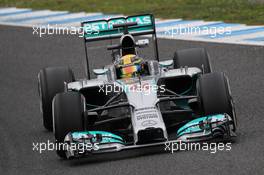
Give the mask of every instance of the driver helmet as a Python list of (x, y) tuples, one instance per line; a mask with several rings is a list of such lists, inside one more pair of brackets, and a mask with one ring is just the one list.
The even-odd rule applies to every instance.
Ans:
[(128, 54), (126, 55), (121, 57), (119, 64), (117, 66), (119, 70), (120, 78), (130, 78), (134, 76), (138, 75), (142, 73), (144, 69), (142, 62), (143, 62), (143, 59), (133, 54)]

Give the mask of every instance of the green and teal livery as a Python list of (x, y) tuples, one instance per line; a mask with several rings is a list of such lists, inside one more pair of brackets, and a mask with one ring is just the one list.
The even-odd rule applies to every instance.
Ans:
[(113, 28), (114, 23), (115, 24), (121, 24), (131, 22), (137, 22), (137, 26), (132, 26), (128, 28), (128, 32), (133, 35), (138, 33), (147, 32), (152, 33), (155, 29), (153, 16), (149, 14), (145, 15), (140, 15), (134, 16), (122, 17), (112, 18), (108, 20), (102, 20), (90, 21), (82, 23), (82, 27), (84, 32), (84, 38), (87, 40), (102, 39), (106, 38), (105, 39), (113, 37), (120, 37), (123, 33), (123, 29), (118, 28), (118, 29)]
[(125, 143), (122, 137), (119, 136), (115, 134), (109, 132), (103, 131), (82, 131), (78, 132), (75, 132), (71, 133), (73, 140), (81, 140), (83, 138), (87, 138), (87, 136), (91, 136), (91, 141), (93, 142), (97, 142), (97, 135), (100, 135), (101, 139), (99, 143), (101, 144), (110, 143), (119, 143), (123, 144)]

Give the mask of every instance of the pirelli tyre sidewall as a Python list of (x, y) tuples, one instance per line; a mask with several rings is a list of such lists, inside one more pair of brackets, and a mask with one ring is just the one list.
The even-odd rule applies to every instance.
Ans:
[(64, 92), (64, 82), (68, 83), (74, 81), (74, 75), (71, 69), (67, 67), (51, 67), (47, 68), (41, 69), (38, 75), (38, 90), (40, 98), (40, 109), (42, 116), (43, 120), (43, 124), (46, 129), (50, 131), (52, 131), (53, 126), (52, 121), (52, 102), (53, 98), (57, 93)]
[(216, 72), (212, 73), (204, 74), (200, 76), (199, 77), (197, 81), (197, 92), (200, 109), (202, 115), (206, 115), (217, 114), (225, 113), (229, 115), (232, 119), (234, 123), (234, 132), (236, 129), (237, 123), (234, 105), (229, 85), (228, 80), (224, 73), (220, 72)]

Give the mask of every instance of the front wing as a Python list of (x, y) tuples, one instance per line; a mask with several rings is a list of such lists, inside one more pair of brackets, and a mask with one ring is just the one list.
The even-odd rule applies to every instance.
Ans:
[(145, 144), (141, 144), (127, 143), (122, 137), (110, 132), (102, 131), (81, 131), (68, 133), (65, 138), (64, 146), (63, 148), (66, 152), (67, 158), (81, 157), (93, 154), (116, 152), (124, 150), (158, 146), (164, 146), (165, 149), (167, 144), (168, 145), (172, 143), (187, 142), (204, 142), (212, 140), (223, 141), (230, 140), (237, 135), (233, 132), (234, 124), (230, 116), (226, 114), (217, 114), (208, 116), (200, 117), (191, 121), (187, 123), (176, 131), (175, 130), (176, 139), (159, 142), (149, 143)]

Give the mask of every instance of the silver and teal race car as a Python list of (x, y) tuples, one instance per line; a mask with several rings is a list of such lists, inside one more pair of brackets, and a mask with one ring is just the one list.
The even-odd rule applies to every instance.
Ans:
[[(104, 20), (87, 21), (82, 23), (85, 45), (87, 78), (76, 80), (71, 69), (67, 67), (50, 67), (40, 70), (38, 77), (40, 104), (44, 127), (49, 130), (53, 130), (58, 147), (57, 154), (63, 158), (73, 158), (102, 153), (155, 146), (163, 146), (169, 142), (204, 142), (212, 140), (218, 140), (222, 141), (231, 139), (235, 136), (236, 126), (236, 115), (227, 77), (224, 73), (212, 71), (208, 54), (204, 48), (195, 48), (176, 51), (173, 58), (160, 61), (159, 57), (154, 18), (151, 14), (121, 17)], [(114, 61), (100, 69), (93, 69), (94, 79), (90, 73), (87, 42), (115, 39), (116, 44), (109, 45), (107, 49), (111, 51), (108, 57)], [(155, 56), (151, 59), (143, 58), (138, 51), (150, 45), (149, 39), (153, 40), (154, 52)]]

